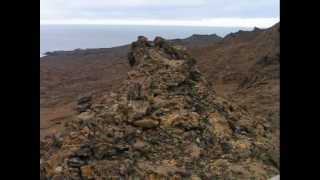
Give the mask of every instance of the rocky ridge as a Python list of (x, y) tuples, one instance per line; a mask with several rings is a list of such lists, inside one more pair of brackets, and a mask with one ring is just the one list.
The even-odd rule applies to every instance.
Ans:
[(202, 75), (197, 68), (195, 59), (188, 54), (182, 47), (173, 46), (162, 38), (158, 37), (152, 42), (141, 36), (137, 41), (132, 43), (128, 58), (131, 69), (127, 74), (127, 78), (117, 91), (93, 103), (91, 97), (83, 97), (78, 100), (78, 115), (76, 119), (66, 124), (66, 132), (49, 136), (40, 142), (40, 167), (42, 179), (185, 179), (266, 179), (278, 173), (278, 161), (272, 150), (276, 148), (270, 140), (270, 122), (254, 118), (244, 109), (220, 97), (212, 90), (211, 85)]

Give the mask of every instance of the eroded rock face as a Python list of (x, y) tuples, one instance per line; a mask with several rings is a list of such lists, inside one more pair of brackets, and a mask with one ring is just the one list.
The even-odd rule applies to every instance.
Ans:
[[(216, 96), (211, 90), (210, 86), (202, 76), (195, 64), (195, 60), (184, 50), (173, 46), (162, 38), (158, 37), (152, 42), (148, 41), (145, 37), (139, 37), (137, 41), (133, 43), (128, 58), (132, 68), (119, 90), (113, 94), (104, 105), (93, 105), (86, 99), (79, 104), (90, 104), (90, 109), (85, 112), (79, 111), (79, 118), (67, 125), (68, 133), (64, 137), (58, 149), (42, 156), (41, 177), (51, 178), (55, 176), (62, 176), (68, 179), (215, 179), (267, 179), (270, 175), (278, 174), (278, 169), (273, 163), (272, 156), (265, 150), (272, 146), (268, 140), (268, 132), (263, 129), (261, 124), (253, 118), (244, 110), (234, 104)], [(54, 171), (56, 167), (61, 167), (59, 172)]]

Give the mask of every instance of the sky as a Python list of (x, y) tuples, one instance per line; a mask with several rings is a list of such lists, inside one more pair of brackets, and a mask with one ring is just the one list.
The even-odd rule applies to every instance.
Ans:
[(171, 26), (199, 26), (222, 27), (257, 27), (264, 28), (272, 26), (280, 20), (279, 15), (280, 0), (40, 0), (40, 24), (96, 24), (119, 25), (158, 25), (162, 26), (166, 25)]

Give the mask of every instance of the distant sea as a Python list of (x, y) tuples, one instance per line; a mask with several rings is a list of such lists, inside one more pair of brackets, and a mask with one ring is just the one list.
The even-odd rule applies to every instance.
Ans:
[(161, 36), (167, 39), (186, 38), (194, 34), (216, 34), (222, 37), (232, 32), (236, 32), (240, 30), (252, 30), (250, 29), (241, 28), (233, 27), (235, 28), (213, 27), (190, 27), (156, 26), (131, 26), (99, 25), (40, 25), (40, 58), (45, 53), (51, 51), (96, 48), (108, 48), (128, 44), (137, 39), (137, 36), (141, 35), (145, 36), (151, 40), (157, 36)]

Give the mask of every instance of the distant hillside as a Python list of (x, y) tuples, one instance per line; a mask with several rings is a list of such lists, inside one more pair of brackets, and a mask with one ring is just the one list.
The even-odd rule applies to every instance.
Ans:
[(195, 34), (187, 38), (183, 39), (174, 39), (169, 42), (173, 42), (172, 43), (177, 45), (190, 46), (197, 46), (199, 47), (204, 46), (208, 46), (210, 44), (214, 44), (220, 42), (223, 38), (215, 34), (207, 35), (203, 35)]

